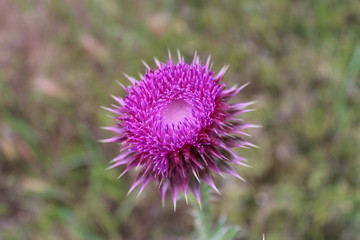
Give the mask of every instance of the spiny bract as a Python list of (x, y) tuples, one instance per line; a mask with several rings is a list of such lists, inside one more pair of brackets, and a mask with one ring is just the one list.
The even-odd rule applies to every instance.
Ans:
[(233, 163), (247, 166), (244, 159), (231, 149), (231, 148), (254, 146), (239, 136), (244, 134), (241, 129), (256, 127), (234, 117), (249, 110), (243, 109), (254, 102), (232, 104), (227, 102), (247, 85), (225, 89), (225, 83), (220, 83), (228, 66), (223, 67), (217, 75), (211, 70), (210, 56), (203, 66), (195, 53), (194, 59), (190, 65), (185, 62), (182, 56), (178, 53), (178, 63), (173, 62), (170, 53), (168, 63), (163, 63), (155, 59), (158, 69), (153, 69), (144, 63), (147, 69), (145, 74), (140, 81), (126, 75), (133, 86), (123, 87), (127, 93), (125, 99), (114, 97), (118, 104), (106, 109), (116, 114), (117, 125), (104, 128), (115, 132), (116, 136), (102, 141), (105, 142), (122, 142), (122, 152), (112, 162), (111, 168), (123, 165), (128, 165), (121, 175), (136, 167), (140, 167), (138, 175), (131, 187), (129, 193), (140, 184), (140, 192), (155, 178), (158, 182), (163, 203), (168, 189), (170, 189), (175, 206), (180, 190), (187, 196), (188, 186), (200, 204), (200, 184), (201, 180), (210, 186), (218, 192), (212, 177), (212, 173), (220, 174), (224, 173), (232, 175), (242, 179), (228, 164)]

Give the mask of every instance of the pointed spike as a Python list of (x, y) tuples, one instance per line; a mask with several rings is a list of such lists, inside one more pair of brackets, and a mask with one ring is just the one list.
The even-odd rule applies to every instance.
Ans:
[(158, 188), (159, 190), (164, 180), (164, 178), (162, 178), (159, 183), (158, 186)]
[(131, 169), (126, 168), (117, 178), (118, 179), (119, 179), (126, 173)]
[(248, 160), (246, 160), (246, 159), (240, 156), (236, 153), (232, 152), (229, 153), (232, 155), (230, 161), (235, 164), (240, 165), (251, 168), (253, 167), (247, 164), (243, 162)]
[(239, 87), (237, 92), (241, 91), (242, 90), (250, 84), (252, 82), (248, 82)]
[(244, 109), (242, 110), (233, 111), (233, 110), (228, 111), (228, 112), (230, 116), (228, 119), (229, 120), (237, 120), (238, 118), (234, 116), (236, 116), (249, 112), (255, 111), (255, 109)]
[(256, 128), (261, 128), (262, 126), (254, 124), (242, 123), (240, 124), (238, 125), (240, 126), (236, 126), (236, 129), (242, 130), (241, 129)]
[(157, 66), (160, 67), (161, 67), (161, 62), (157, 59), (159, 58), (154, 57), (154, 60)]
[(238, 174), (234, 174), (236, 175), (232, 175), (239, 179), (245, 182), (247, 182), (245, 179)]
[(260, 147), (256, 145), (251, 143), (252, 142), (244, 141), (242, 144), (246, 146), (257, 148), (261, 148)]
[(112, 107), (116, 109), (120, 109), (119, 108), (117, 105), (113, 104), (111, 104)]
[(127, 151), (124, 151), (122, 152), (117, 156), (110, 161), (110, 163), (112, 163), (122, 159), (127, 158), (130, 156), (131, 152)]
[(142, 61), (143, 65), (148, 69), (146, 70), (151, 70), (151, 69), (147, 63), (143, 60)]
[(122, 74), (130, 81), (133, 86), (134, 86), (138, 83), (140, 82), (136, 79), (130, 76), (125, 73)]
[(257, 109), (243, 109), (245, 110), (241, 110), (241, 114), (254, 111)]
[(122, 106), (126, 105), (125, 104), (124, 100), (121, 98), (119, 98), (113, 95), (110, 96)]
[(242, 162), (235, 162), (235, 164), (240, 165), (245, 167), (252, 168), (252, 166), (244, 163)]
[(176, 210), (177, 201), (178, 195), (178, 190), (176, 186), (174, 187), (172, 187), (171, 190), (173, 202), (174, 209), (174, 213)]
[(227, 174), (231, 175), (245, 182), (247, 181), (243, 178), (234, 170), (227, 164), (225, 163), (223, 163), (220, 165), (219, 166), (221, 170), (222, 171)]
[(192, 63), (193, 65), (198, 63), (198, 59), (199, 60), (197, 55), (197, 51), (195, 51), (194, 56)]
[(122, 133), (123, 131), (124, 130), (117, 125), (114, 126), (108, 126), (100, 127), (100, 129), (102, 129), (118, 133)]
[(129, 190), (127, 194), (127, 196), (141, 183), (142, 179), (143, 178), (137, 178), (133, 183)]
[(201, 209), (202, 209), (201, 201), (200, 184), (200, 183), (196, 181), (192, 181), (190, 185), (190, 189), (195, 197)]
[(172, 185), (171, 188), (172, 200), (173, 198), (174, 211), (176, 211), (176, 205), (179, 192), (178, 186), (174, 184), (170, 184)]
[(124, 165), (128, 163), (129, 163), (129, 159), (126, 158), (122, 160), (116, 162), (106, 169), (107, 170), (114, 168), (118, 166)]
[(140, 189), (137, 195), (136, 194), (136, 198), (139, 198), (143, 190), (144, 189)]
[(117, 118), (117, 117), (110, 115), (106, 115), (106, 117), (111, 118), (116, 120)]
[(227, 89), (222, 92), (226, 95), (234, 95), (234, 93), (239, 87), (236, 85), (234, 85), (228, 89)]
[(119, 138), (119, 136), (115, 136), (110, 138), (99, 140), (97, 141), (103, 143), (116, 142)]
[(179, 63), (183, 61), (181, 60), (183, 60), (179, 49), (177, 50), (178, 60)]
[(119, 114), (118, 111), (117, 111), (114, 109), (103, 106), (100, 106), (101, 108), (110, 112), (117, 114)]
[(162, 184), (160, 190), (162, 203), (164, 208), (165, 202), (165, 201), (167, 190), (169, 186), (169, 184), (168, 180), (164, 180)]
[(175, 200), (173, 200), (174, 210), (175, 213), (176, 211), (176, 207), (177, 199)]
[(256, 101), (250, 101), (252, 102), (241, 103), (230, 105), (230, 108), (234, 109), (241, 110), (251, 105), (256, 103)]
[(229, 67), (231, 65), (225, 65), (214, 78), (215, 79), (217, 79), (222, 78)]
[(127, 193), (126, 196), (129, 196), (131, 193), (135, 188), (136, 187), (132, 188), (132, 186)]
[(236, 130), (232, 131), (234, 133), (238, 133), (242, 135), (244, 135), (250, 137), (251, 137), (251, 135), (242, 131)]
[(128, 88), (123, 85), (120, 81), (116, 81), (118, 85), (120, 85), (126, 92)]
[(138, 198), (141, 194), (145, 188), (150, 182), (153, 178), (151, 176), (147, 176), (147, 177), (144, 182), (143, 182), (137, 195), (136, 198)]
[(220, 195), (220, 193), (215, 184), (212, 177), (209, 173), (205, 173), (201, 178), (203, 181), (213, 189)]
[(170, 49), (168, 47), (168, 58), (171, 63), (172, 61), (172, 57)]
[(188, 186), (189, 182), (189, 176), (182, 184), (182, 189), (186, 202), (188, 202), (187, 191)]
[(118, 178), (118, 179), (120, 178), (131, 169), (132, 169), (138, 165), (137, 163), (137, 159), (136, 157), (130, 160), (129, 161), (129, 162), (126, 168), (120, 175)]
[(239, 87), (236, 86), (238, 85), (235, 85), (229, 89), (224, 91), (223, 90), (224, 97), (226, 102), (231, 98), (237, 94), (247, 86), (251, 83), (249, 82)]
[(211, 59), (211, 55), (208, 56), (208, 57), (205, 65), (207, 70), (211, 70), (210, 69), (209, 66), (210, 68)]
[(192, 171), (194, 175), (198, 182), (200, 182), (200, 181), (199, 177), (195, 171), (194, 169), (193, 171)]
[(116, 162), (118, 163), (115, 163), (112, 165), (106, 168), (106, 170), (109, 170), (114, 168), (118, 166), (124, 165), (127, 163)]

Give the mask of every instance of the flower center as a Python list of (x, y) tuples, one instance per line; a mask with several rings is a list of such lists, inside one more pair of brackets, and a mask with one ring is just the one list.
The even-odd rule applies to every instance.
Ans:
[(191, 105), (184, 100), (182, 99), (178, 99), (176, 100), (171, 101), (173, 102), (168, 103), (166, 107), (165, 106), (164, 116), (165, 122), (169, 124), (176, 123), (181, 121), (186, 117), (190, 116), (191, 114), (191, 109), (192, 109)]

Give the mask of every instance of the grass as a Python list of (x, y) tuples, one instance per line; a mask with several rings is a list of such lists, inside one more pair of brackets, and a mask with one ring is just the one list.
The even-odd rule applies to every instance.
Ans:
[(145, 60), (153, 67), (152, 58), (166, 59), (167, 49), (180, 49), (188, 61), (196, 50), (204, 60), (209, 53), (213, 56), (215, 69), (219, 70), (224, 64), (231, 64), (225, 79), (230, 84), (252, 83), (239, 95), (239, 100), (257, 100), (257, 111), (243, 116), (247, 120), (264, 126), (251, 132), (253, 142), (262, 148), (239, 151), (251, 161), (253, 168), (237, 169), (249, 182), (243, 183), (231, 178), (217, 179), (222, 195), (215, 198), (217, 216), (228, 216), (229, 221), (240, 226), (246, 232), (241, 239), (261, 239), (263, 231), (268, 239), (328, 239), (355, 240), (359, 236), (360, 210), (359, 178), (360, 140), (360, 2), (355, 0), (339, 1), (304, 0), (224, 1), (133, 1), (107, 0), (65, 1), (15, 0), (0, 3), (0, 174), (0, 239), (190, 239), (193, 226), (190, 209), (183, 201), (174, 214), (170, 200), (163, 209), (154, 185), (139, 197), (125, 196), (134, 177), (133, 172), (116, 181), (119, 170), (106, 170), (108, 163), (118, 152), (118, 146), (98, 144), (97, 140), (109, 136), (98, 128), (113, 122), (99, 106), (113, 103), (108, 94), (125, 95), (115, 81), (127, 84), (122, 72), (135, 76), (145, 70), (140, 61)]

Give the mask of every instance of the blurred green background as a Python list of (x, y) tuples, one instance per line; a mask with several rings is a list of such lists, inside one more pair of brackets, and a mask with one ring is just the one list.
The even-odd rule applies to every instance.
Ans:
[(122, 72), (135, 76), (145, 71), (140, 61), (145, 59), (152, 67), (154, 55), (165, 62), (168, 48), (174, 52), (179, 48), (189, 62), (196, 50), (204, 61), (208, 54), (212, 55), (216, 72), (225, 64), (231, 64), (224, 80), (230, 85), (252, 82), (238, 97), (238, 101), (257, 101), (256, 110), (243, 116), (246, 121), (262, 125), (264, 128), (250, 130), (251, 140), (261, 148), (238, 151), (251, 161), (252, 168), (236, 168), (247, 180), (247, 184), (231, 177), (216, 179), (223, 195), (213, 197), (217, 216), (227, 216), (229, 223), (240, 225), (245, 233), (241, 239), (261, 239), (263, 232), (269, 240), (331, 239), (360, 240), (360, 0), (297, 0), (185, 1), (165, 0), (159, 1), (131, 0), (4, 0), (0, 4), (0, 239), (75, 239), (188, 240), (193, 229), (191, 207), (180, 201), (177, 212), (173, 211), (171, 200), (167, 199), (166, 205), (163, 209), (154, 183), (138, 199), (135, 194), (125, 196), (136, 173), (130, 173), (117, 180), (120, 169), (106, 170), (108, 163), (118, 152), (117, 144), (101, 144), (96, 141), (112, 135), (98, 128), (113, 123), (107, 112), (98, 106), (114, 104), (109, 95), (124, 96), (124, 91), (117, 85), (116, 80), (127, 84)]

